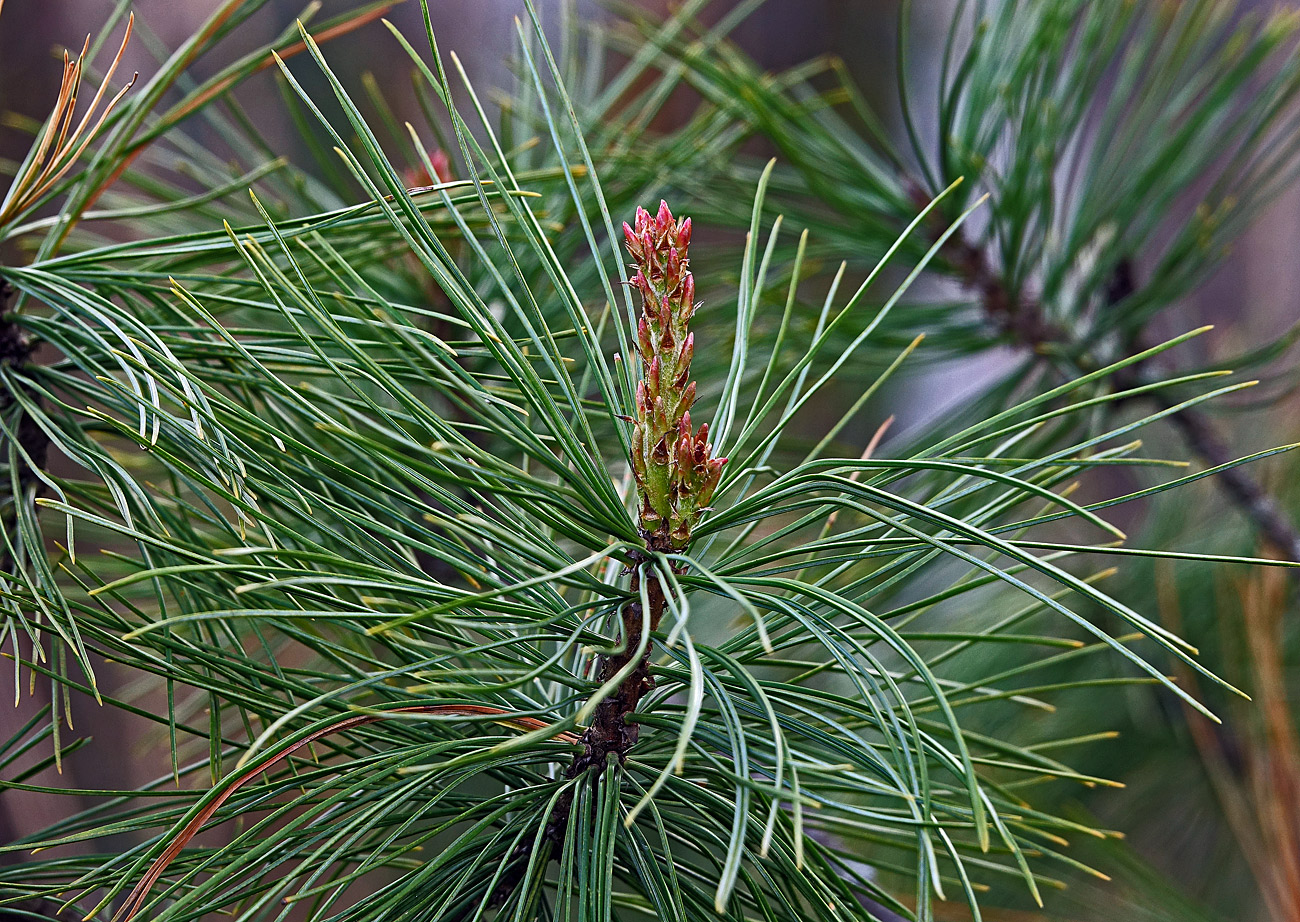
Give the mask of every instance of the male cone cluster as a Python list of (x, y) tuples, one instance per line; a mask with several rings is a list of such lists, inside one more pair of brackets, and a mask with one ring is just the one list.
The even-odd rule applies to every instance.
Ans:
[(637, 343), (642, 365), (642, 379), (637, 386), (631, 461), (641, 503), (639, 512), (641, 528), (649, 545), (656, 550), (682, 550), (688, 545), (693, 528), (714, 495), (726, 458), (712, 458), (706, 422), (693, 432), (689, 410), (695, 398), (696, 384), (689, 379), (695, 339), (687, 327), (695, 309), (694, 285), (687, 254), (691, 233), (691, 219), (675, 220), (666, 202), (661, 202), (656, 216), (638, 207), (633, 225), (623, 224), (627, 247), (638, 271), (631, 281), (642, 295), (643, 304), (637, 332)]

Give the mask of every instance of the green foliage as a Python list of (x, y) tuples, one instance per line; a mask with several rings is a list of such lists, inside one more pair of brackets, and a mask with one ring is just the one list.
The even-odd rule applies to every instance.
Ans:
[[(1241, 462), (1192, 473), (1140, 453), (1135, 431), (1248, 385), (1217, 385), (1217, 372), (1135, 377), (1196, 333), (1081, 358), (1012, 404), (922, 436), (899, 456), (833, 455), (835, 438), (908, 356), (918, 313), (902, 299), (979, 224), (1003, 246), (1007, 278), (1048, 278), (1046, 228), (1065, 217), (1044, 189), (1028, 212), (1007, 203), (1017, 170), (1041, 179), (1082, 133), (1105, 71), (1082, 54), (1063, 72), (1051, 61), (1101, 39), (1149, 58), (1156, 24), (1132, 4), (1110, 19), (1068, 3), (1002, 26), (1024, 44), (992, 42), (981, 28), (955, 61), (940, 155), (925, 186), (885, 188), (886, 163), (830, 128), (793, 78), (763, 80), (720, 42), (733, 19), (688, 43), (696, 2), (657, 27), (609, 82), (576, 74), (582, 55), (599, 60), (602, 36), (556, 59), (531, 4), (519, 34), (521, 92), (494, 126), (454, 58), (393, 33), (411, 59), (429, 123), (402, 133), (374, 128), (306, 28), (273, 44), (309, 57), (276, 69), (306, 138), (325, 138), (311, 173), (274, 158), (232, 101), (222, 116), (208, 104), (269, 60), (256, 51), (156, 117), (160, 89), (261, 3), (232, 3), (107, 118), (97, 150), (47, 192), (60, 213), (3, 226), (15, 240), (42, 233), (28, 263), (0, 269), (14, 297), (4, 358), (5, 630), (21, 685), (24, 671), (153, 724), (172, 752), (149, 787), (120, 793), (0, 852), (25, 859), (0, 868), (0, 904), (67, 903), (85, 917), (309, 919), (934, 918), (935, 900), (959, 900), (979, 919), (982, 889), (1010, 882), (1035, 898), (1078, 867), (1064, 839), (1106, 832), (1033, 803), (1036, 786), (1107, 784), (1055, 758), (1073, 739), (1042, 718), (1055, 695), (1114, 684), (1153, 685), (1204, 711), (1162, 664), (1217, 682), (1175, 633), (1098, 585), (1103, 557), (1244, 563), (1251, 559), (1171, 546), (1130, 549), (1102, 511), (1182, 487)], [(698, 410), (726, 464), (711, 501), (679, 543), (647, 540), (633, 473), (635, 319), (617, 222), (671, 181), (682, 213), (727, 218), (721, 198), (702, 192), (741, 140), (759, 127), (781, 140), (788, 165), (765, 165), (750, 179), (743, 251), (696, 253)], [(204, 172), (205, 191), (183, 193), (132, 164), (155, 141), (207, 160), (174, 124), (190, 113), (217, 120), (256, 153), (254, 162)], [(1209, 138), (1283, 36), (1278, 25), (1222, 49), (1186, 139)], [(811, 281), (810, 251), (856, 251), (834, 212), (858, 214), (877, 255), (866, 268)], [(1104, 276), (1136, 243), (1075, 207), (1060, 267), (1107, 241)], [(0, 773), (38, 747), (57, 760), (79, 748), (46, 713), (0, 746)], [(683, 78), (707, 99), (681, 134), (656, 138), (645, 127)], [(1075, 480), (1122, 465), (1143, 478), (1140, 490), (1080, 503), (1067, 495)], [(772, 198), (795, 204), (814, 163), (855, 201), (800, 206), (769, 222)], [(845, 380), (865, 391), (810, 447), (808, 410)], [(167, 706), (148, 708), (95, 677), (101, 661), (153, 680)], [(1204, 270), (1194, 248), (1173, 247), (1152, 304)], [(1284, 69), (1248, 122), (1262, 138), (1296, 80)], [(1012, 126), (1036, 143), (993, 184), (988, 171)], [(1220, 21), (1188, 15), (1180, 48), (1213, 50)], [(592, 732), (608, 713), (637, 728), (625, 747), (597, 747)], [(228, 842), (190, 841), (204, 825), (237, 818)], [(125, 243), (95, 238), (95, 218), (133, 229)], [(1153, 393), (1165, 401), (1147, 415), (1107, 411)], [(26, 770), (0, 775), (7, 790), (43, 790)], [(1036, 122), (1045, 74), (1061, 114)], [(1165, 169), (1149, 208), (1185, 180)], [(792, 214), (827, 237), (783, 235)], [(112, 177), (132, 190), (94, 212)], [(299, 77), (311, 67), (330, 92), (313, 96)], [(1097, 672), (1061, 680), (1076, 663), (1096, 658)], [(444, 126), (442, 157), (421, 142)], [(1181, 100), (1175, 74), (1163, 103)], [(1041, 304), (1061, 303), (1044, 280)]]
[[(1204, 0), (1176, 4), (1072, 0), (992, 4), (966, 0), (958, 5), (937, 63), (924, 65), (939, 90), (934, 102), (911, 93), (911, 3), (903, 3), (898, 59), (901, 108), (907, 142), (900, 148), (841, 62), (831, 61), (773, 76), (732, 46), (720, 55), (686, 41), (665, 48), (684, 62), (691, 85), (708, 101), (779, 148), (782, 164), (771, 184), (783, 214), (814, 230), (822, 251), (838, 259), (874, 260), (890, 246), (921, 205), (960, 177), (966, 181), (941, 207), (949, 221), (985, 194), (989, 205), (943, 255), (935, 273), (963, 283), (958, 297), (897, 314), (892, 324), (898, 343), (926, 331), (928, 346), (946, 353), (980, 350), (1006, 342), (1030, 347), (1061, 375), (1078, 374), (1148, 345), (1147, 324), (1205, 280), (1244, 227), (1293, 182), (1300, 162), (1294, 103), (1300, 95), (1300, 59), (1294, 53), (1300, 19), (1282, 9), (1265, 18), (1239, 17), (1232, 3)], [(735, 205), (736, 189), (709, 182), (687, 186), (709, 220), (747, 227), (748, 213)], [(1274, 358), (1292, 339), (1285, 337), (1258, 355), (1233, 357), (1230, 368)], [(933, 220), (915, 248), (947, 225)], [(756, 177), (761, 163), (735, 174)]]

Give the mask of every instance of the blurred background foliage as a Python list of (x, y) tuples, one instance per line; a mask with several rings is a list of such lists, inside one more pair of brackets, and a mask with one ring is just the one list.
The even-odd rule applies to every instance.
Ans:
[[(1023, 0), (904, 3), (861, 0), (768, 0), (764, 3), (541, 4), (552, 34), (593, 42), (566, 79), (615, 217), (661, 195), (686, 204), (702, 235), (694, 264), (711, 266), (716, 290), (735, 289), (733, 253), (750, 226), (753, 187), (774, 155), (767, 201), (794, 232), (776, 245), (754, 342), (775, 342), (798, 230), (811, 229), (791, 329), (810, 334), (842, 260), (854, 280), (870, 269), (929, 200), (962, 179), (908, 248), (917, 259), (962, 212), (988, 196), (785, 446), (795, 457), (828, 437), (837, 455), (856, 458), (871, 443), (886, 458), (1208, 322), (1213, 332), (1093, 384), (1087, 394), (1133, 393), (1029, 434), (1017, 449), (1032, 458), (1159, 413), (1141, 432), (1147, 457), (1189, 459), (1195, 472), (1295, 440), (1300, 221), (1300, 64), (1296, 11), (1246, 3)], [(1042, 684), (1074, 684), (1034, 711), (972, 708), (980, 734), (1014, 742), (1069, 738), (1071, 767), (1125, 787), (1041, 781), (1034, 805), (1124, 834), (1122, 838), (1072, 841), (1070, 855), (1113, 879), (1076, 870), (1039, 910), (1015, 881), (987, 896), (985, 919), (1295, 919), (1300, 913), (1300, 745), (1295, 734), (1297, 580), (1288, 572), (1189, 560), (1125, 558), (1103, 579), (1108, 593), (1186, 637), (1209, 668), (1252, 696), (1246, 703), (1203, 681), (1151, 644), (1142, 651), (1225, 719), (1214, 725), (1156, 684), (1107, 685), (1115, 671), (1098, 657), (1060, 657)], [(222, 223), (258, 223), (250, 184), (275, 220), (348, 208), (362, 193), (259, 46), (294, 44), (297, 6), (273, 1), (221, 24), (217, 51), (196, 55), (147, 109), (139, 101), (138, 127), (112, 141), (139, 153), (129, 172), (72, 190), (95, 198), (60, 252), (72, 253), (131, 237), (213, 232), (191, 245), (124, 253), (118, 268), (158, 282), (120, 296), (146, 314), (170, 276), (237, 299)], [(1300, 560), (1295, 454), (1284, 454), (1115, 509), (1133, 547)], [(467, 175), (449, 126), (378, 22), (332, 39), (328, 56), (412, 187)], [(437, 0), (429, 5), (441, 45), (460, 52), (516, 164), (543, 190), (564, 182), (527, 83), (511, 73), (513, 0)], [(6, 166), (16, 172), (58, 75), (48, 49), (104, 24), (108, 4), (7, 2), (0, 23), (0, 69)], [(47, 766), (30, 777), (76, 789), (132, 789), (157, 778), (158, 738), (82, 695), (69, 704), (79, 734), (113, 741), (122, 757)], [(210, 21), (211, 2), (141, 2), (121, 71), (146, 75)], [(9, 789), (0, 794), (0, 841), (31, 834), (69, 814), (63, 798)], [(546, 212), (559, 258), (581, 290), (598, 285), (574, 228), (579, 210)], [(1205, 387), (1148, 388), (1157, 380), (1229, 369), (1260, 380), (1260, 386), (1188, 406)], [(1152, 486), (1144, 468), (1103, 467), (1081, 474), (1077, 496), (1091, 501)], [(439, 310), (439, 293), (415, 261), (388, 275), (386, 297)], [(52, 255), (48, 210), (5, 242), (6, 263)], [(374, 263), (390, 264), (404, 244), (380, 223), (360, 223), (355, 234)], [(0, 739), (20, 729), (55, 693), (45, 684), (0, 713)], [(183, 101), (240, 80), (234, 97), (192, 115)], [(382, 10), (407, 35), (423, 29), (417, 4)], [(903, 349), (917, 350), (885, 387), (863, 393)], [(126, 671), (101, 663), (107, 687), (131, 691)], [(982, 646), (981, 675), (999, 674), (998, 644)], [(936, 919), (969, 919), (966, 908), (939, 904)], [(728, 342), (727, 319), (696, 335)], [(324, 3), (318, 22), (345, 16), (345, 5)], [(320, 74), (302, 73), (308, 92), (329, 89)], [(846, 323), (834, 335), (849, 343), (861, 329)], [(700, 380), (722, 381), (701, 356)], [(872, 293), (884, 297), (900, 277), (891, 276)], [(645, 71), (619, 69), (643, 56)], [(418, 146), (404, 126), (420, 125)]]

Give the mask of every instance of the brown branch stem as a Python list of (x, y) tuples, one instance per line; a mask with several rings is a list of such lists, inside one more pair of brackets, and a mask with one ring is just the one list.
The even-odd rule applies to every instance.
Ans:
[[(575, 757), (566, 774), (571, 778), (591, 769), (603, 770), (609, 754), (614, 752), (621, 758), (637, 740), (640, 726), (625, 719), (637, 709), (641, 700), (654, 686), (650, 671), (650, 647), (647, 643), (639, 661), (611, 695), (600, 702), (582, 739), (584, 750)], [(646, 617), (640, 600), (626, 604), (621, 613), (621, 642), (618, 651), (602, 658), (599, 679), (602, 684), (609, 682), (631, 663), (642, 643)], [(650, 631), (656, 631), (666, 609), (666, 600), (660, 578), (653, 573), (642, 574), (644, 558), (634, 561), (630, 590), (639, 598), (643, 587), (650, 607), (648, 622)]]
[[(667, 608), (667, 600), (660, 577), (651, 570), (644, 572), (648, 556), (638, 553), (631, 561), (631, 592), (636, 599), (624, 605), (620, 613), (621, 627), (620, 643), (616, 651), (601, 658), (597, 675), (602, 686), (611, 681), (634, 661), (645, 639), (644, 649), (630, 672), (611, 693), (598, 704), (591, 723), (580, 738), (581, 748), (565, 771), (566, 779), (575, 779), (587, 772), (604, 773), (611, 755), (621, 761), (639, 738), (639, 725), (626, 719), (638, 709), (643, 697), (655, 687), (650, 671), (651, 647), (642, 634), (647, 625), (650, 632), (656, 631)], [(490, 905), (498, 908), (518, 887), (530, 862), (533, 844), (529, 839), (521, 844), (508, 859), (508, 865), (492, 895)], [(543, 843), (554, 854), (563, 844), (573, 805), (573, 791), (570, 787), (557, 801), (546, 826)], [(647, 535), (647, 546), (652, 551), (672, 550), (671, 546), (660, 547), (655, 535)], [(644, 596), (650, 607), (648, 621), (641, 600)]]

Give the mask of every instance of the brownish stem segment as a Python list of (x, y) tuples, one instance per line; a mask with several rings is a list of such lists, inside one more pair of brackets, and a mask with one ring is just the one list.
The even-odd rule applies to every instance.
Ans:
[(1036, 303), (1018, 296), (1008, 288), (1001, 277), (993, 269), (984, 251), (960, 235), (954, 235), (948, 243), (949, 257), (966, 286), (978, 292), (985, 314), (1016, 342), (1038, 352), (1043, 352), (1064, 339), (1064, 333), (1048, 322)]
[[(631, 673), (624, 678), (612, 695), (601, 701), (594, 713), (592, 723), (582, 736), (583, 750), (574, 759), (566, 773), (571, 779), (592, 768), (603, 770), (609, 754), (614, 753), (620, 757), (634, 745), (638, 738), (639, 725), (626, 722), (626, 717), (635, 712), (642, 699), (654, 686), (650, 671), (650, 647), (647, 643), (645, 650)], [(643, 576), (638, 561), (634, 563), (630, 590), (639, 599), (625, 605), (621, 613), (621, 643), (618, 651), (602, 658), (598, 680), (603, 684), (610, 681), (631, 663), (641, 645), (646, 619), (640, 596), (644, 581), (645, 594), (650, 606), (648, 629), (655, 631), (666, 609), (666, 601), (659, 577), (652, 573)]]
[[(581, 750), (576, 754), (565, 773), (566, 779), (574, 779), (589, 771), (603, 774), (612, 755), (620, 761), (638, 740), (639, 725), (626, 719), (638, 709), (645, 695), (655, 687), (650, 671), (651, 649), (648, 641), (634, 667), (611, 694), (598, 704), (591, 723), (580, 739)], [(643, 573), (643, 566), (649, 558), (643, 554), (635, 554), (631, 562), (631, 592), (636, 599), (622, 607), (620, 644), (617, 651), (601, 658), (598, 674), (600, 684), (606, 684), (632, 663), (642, 645), (643, 630), (656, 631), (667, 608), (667, 601), (660, 577), (652, 571)], [(521, 843), (509, 857), (509, 863), (490, 899), (490, 906), (500, 907), (520, 885), (530, 861), (533, 843), (529, 840)], [(573, 792), (571, 787), (560, 796), (547, 823), (543, 844), (554, 854), (563, 844), (573, 805)], [(649, 550), (670, 551), (672, 546), (659, 546), (658, 535), (646, 535)], [(648, 623), (641, 598), (642, 590), (650, 607)]]

